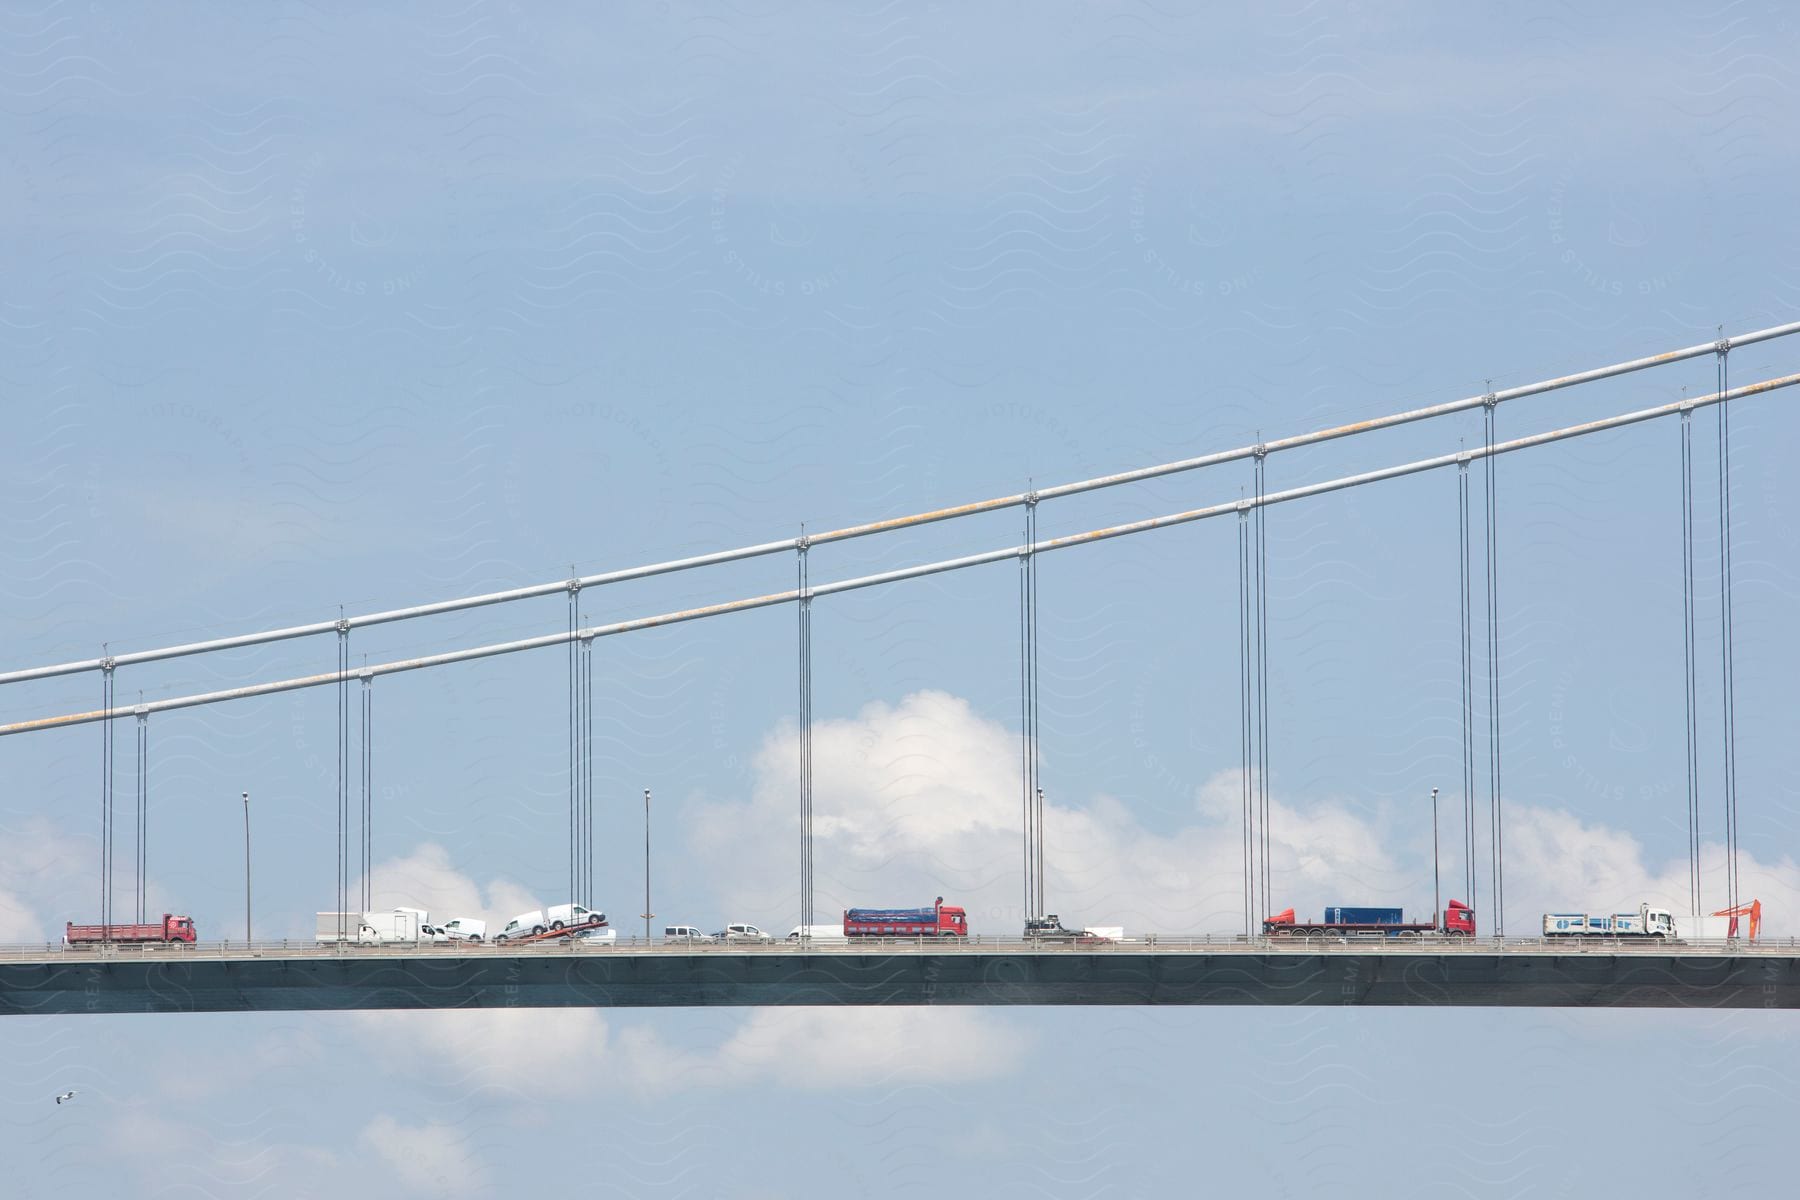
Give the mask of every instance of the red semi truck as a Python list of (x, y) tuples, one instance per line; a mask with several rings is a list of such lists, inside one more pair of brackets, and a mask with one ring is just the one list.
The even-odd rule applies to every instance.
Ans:
[(1276, 937), (1370, 935), (1397, 937), (1415, 937), (1428, 934), (1439, 934), (1452, 937), (1472, 937), (1475, 933), (1474, 910), (1460, 901), (1450, 900), (1440, 923), (1404, 922), (1402, 909), (1389, 907), (1356, 907), (1336, 906), (1325, 908), (1324, 919), (1317, 921), (1298, 921), (1292, 908), (1262, 922), (1264, 935)]
[(164, 914), (161, 923), (96, 925), (77, 925), (71, 922), (66, 925), (65, 944), (74, 945), (108, 943), (194, 943), (197, 937), (192, 917)]
[(869, 937), (969, 937), (966, 912), (962, 907), (944, 905), (942, 897), (938, 897), (934, 906), (911, 909), (847, 909), (844, 914), (843, 933), (846, 938)]

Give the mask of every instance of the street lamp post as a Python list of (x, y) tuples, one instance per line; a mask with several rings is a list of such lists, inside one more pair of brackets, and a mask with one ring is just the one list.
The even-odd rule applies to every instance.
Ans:
[(246, 790), (242, 794), (245, 823), (245, 868), (246, 882), (245, 905), (246, 928), (245, 941), (247, 946), (251, 941), (251, 855), (249, 795)]
[(1438, 788), (1433, 787), (1431, 791), (1433, 815), (1434, 902), (1434, 925), (1442, 928), (1439, 864)]
[(650, 839), (650, 817), (651, 791), (647, 787), (644, 791), (645, 817), (645, 894), (644, 911), (641, 915), (645, 921), (645, 935), (647, 944), (651, 939), (651, 921), (654, 915), (651, 908)]

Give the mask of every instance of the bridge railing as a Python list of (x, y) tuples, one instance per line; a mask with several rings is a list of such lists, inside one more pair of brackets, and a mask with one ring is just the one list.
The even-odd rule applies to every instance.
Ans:
[(1800, 939), (1670, 939), (1619, 937), (1556, 937), (1462, 938), (1363, 936), (1146, 935), (1116, 940), (1057, 940), (981, 935), (964, 938), (882, 938), (779, 940), (770, 943), (687, 941), (625, 937), (603, 942), (569, 938), (529, 944), (485, 942), (389, 942), (377, 944), (323, 944), (307, 939), (181, 943), (109, 943), (69, 945), (58, 942), (0, 945), (0, 961), (93, 961), (145, 959), (174, 962), (202, 959), (311, 958), (389, 956), (449, 958), (480, 957), (558, 957), (613, 954), (704, 955), (975, 954), (1075, 955), (1337, 953), (1408, 955), (1579, 954), (1652, 953), (1714, 955), (1730, 953), (1778, 956), (1800, 955)]

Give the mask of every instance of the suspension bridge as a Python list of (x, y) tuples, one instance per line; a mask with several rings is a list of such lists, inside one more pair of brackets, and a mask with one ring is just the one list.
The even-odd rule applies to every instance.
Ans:
[[(845, 593), (1013, 561), (1018, 569), (1021, 893), (1028, 923), (1046, 916), (1042, 773), (1039, 749), (1037, 561), (1044, 555), (1214, 519), (1236, 519), (1243, 928), (1227, 937), (1167, 938), (1126, 945), (1048, 947), (1028, 940), (982, 939), (954, 946), (897, 943), (729, 949), (622, 943), (614, 947), (349, 949), (263, 944), (164, 947), (16, 948), (0, 953), (0, 1012), (47, 1012), (601, 1004), (1116, 1003), (1622, 1004), (1793, 1007), (1800, 959), (1792, 945), (1566, 947), (1506, 934), (1500, 659), (1499, 461), (1506, 456), (1663, 419), (1679, 424), (1683, 552), (1689, 900), (1701, 912), (1701, 818), (1696, 579), (1703, 566), (1696, 552), (1695, 414), (1715, 413), (1725, 876), (1727, 907), (1740, 907), (1731, 588), (1731, 407), (1800, 384), (1800, 373), (1731, 386), (1730, 351), (1800, 333), (1800, 321), (1726, 336), (1659, 354), (1321, 430), (1016, 494), (678, 559), (281, 628), (0, 672), (0, 688), (86, 673), (99, 676), (100, 707), (0, 724), (0, 736), (21, 736), (98, 723), (100, 860), (95, 884), (102, 927), (126, 923), (116, 908), (116, 725), (135, 722), (136, 774), (132, 912), (145, 920), (150, 732), (158, 714), (313, 688), (336, 688), (337, 909), (367, 908), (374, 855), (374, 690), (382, 677), (561, 647), (568, 659), (568, 896), (592, 908), (594, 877), (593, 644), (597, 639), (788, 604), (796, 609), (799, 925), (814, 923), (813, 605)], [(1452, 473), (1457, 491), (1464, 887), (1472, 902), (1485, 889), (1492, 936), (1468, 940), (1314, 939), (1279, 945), (1264, 934), (1272, 910), (1267, 512), (1282, 504), (1438, 471)], [(130, 704), (116, 700), (121, 672), (146, 664), (311, 637), (336, 639), (336, 670)], [(353, 667), (354, 631), (560, 594), (568, 596), (567, 625), (541, 635)], [(1270, 491), (1264, 469), (1271, 455), (1470, 411), (1482, 413), (1483, 443), (1358, 473)], [(780, 555), (794, 557), (794, 588), (596, 625), (581, 624), (579, 600), (591, 588)], [(1039, 508), (1062, 498), (1240, 462), (1250, 463), (1250, 492), (1232, 500), (1052, 538), (1038, 536)], [(1023, 510), (1023, 541), (985, 551), (845, 578), (814, 581), (808, 554), (816, 547), (1011, 509)], [(1717, 369), (1715, 390), (1507, 439), (1499, 437), (1498, 411), (1514, 401), (1708, 357)], [(1478, 869), (1477, 828), (1487, 829), (1486, 879)]]

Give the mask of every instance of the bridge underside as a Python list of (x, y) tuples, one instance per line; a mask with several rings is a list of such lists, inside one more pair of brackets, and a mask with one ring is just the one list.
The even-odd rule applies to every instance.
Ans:
[(165, 958), (104, 957), (0, 963), (0, 1014), (31, 1014), (570, 1007), (934, 1005), (1186, 1005), (1800, 1008), (1800, 956), (1619, 953), (1520, 954), (1355, 952), (1185, 953), (975, 953), (959, 950), (941, 953), (506, 954), (489, 952), (458, 956), (375, 953), (217, 958), (189, 955)]

